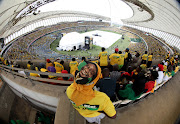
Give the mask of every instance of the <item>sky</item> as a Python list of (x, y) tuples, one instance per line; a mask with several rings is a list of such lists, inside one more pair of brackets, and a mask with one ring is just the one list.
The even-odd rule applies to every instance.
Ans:
[(120, 0), (57, 0), (53, 2), (52, 2), (42, 6), (43, 7), (38, 8), (38, 10), (40, 10), (42, 12), (54, 11), (65, 10), (85, 12), (96, 14), (104, 16), (109, 17), (115, 22), (117, 21), (117, 22), (123, 19), (129, 18), (133, 16), (133, 12), (132, 10), (127, 4)]

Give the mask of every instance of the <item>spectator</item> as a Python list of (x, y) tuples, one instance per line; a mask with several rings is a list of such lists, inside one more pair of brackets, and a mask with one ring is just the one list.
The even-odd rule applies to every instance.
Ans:
[(51, 63), (50, 59), (47, 59), (46, 62), (46, 68), (47, 70), (49, 66), (54, 66), (52, 62)]
[(124, 58), (124, 63), (123, 70), (126, 71), (127, 69), (127, 67), (129, 67), (130, 62), (132, 58), (132, 56), (129, 50), (129, 48), (126, 48)]
[(156, 80), (158, 76), (158, 72), (156, 71), (150, 71), (149, 81), (145, 83), (145, 92), (147, 93), (148, 92), (152, 92), (153, 94), (154, 90), (154, 89), (156, 85), (156, 81), (154, 80)]
[(164, 74), (163, 81), (167, 81), (174, 76), (175, 73), (174, 73), (172, 65), (168, 65), (166, 73), (165, 71)]
[(141, 63), (142, 63), (144, 59), (145, 62), (145, 64), (148, 58), (148, 55), (146, 50), (144, 55), (143, 53), (143, 56), (141, 57), (142, 59)]
[(119, 84), (123, 84), (124, 86), (129, 83), (130, 80), (131, 82), (134, 76), (133, 68), (130, 66), (129, 65), (128, 70), (127, 72), (122, 72), (120, 79), (120, 81), (121, 83)]
[(118, 64), (119, 68), (117, 69), (120, 70), (124, 65), (124, 54), (122, 54), (122, 51), (119, 51), (120, 58)]
[(62, 61), (64, 60), (60, 61), (60, 63), (56, 61), (54, 63), (56, 71), (56, 73), (61, 73), (62, 70), (64, 70), (64, 65), (63, 67), (64, 61)]
[[(39, 74), (30, 72), (30, 76), (39, 77), (41, 76)], [(33, 65), (32, 64), (30, 70), (35, 70), (35, 66)]]
[(132, 58), (132, 63), (133, 63), (132, 67), (135, 68), (139, 65), (139, 58), (140, 60), (139, 56), (140, 56), (139, 52), (136, 51), (135, 57), (134, 55)]
[(110, 62), (110, 70), (111, 72), (114, 64), (118, 64), (118, 63), (120, 59), (120, 55), (119, 52), (118, 54), (119, 50), (118, 48), (115, 48), (115, 52), (113, 53), (109, 56)]
[[(49, 71), (47, 72), (51, 72), (56, 73), (56, 70), (54, 66), (49, 66), (47, 70)], [(48, 77), (51, 79), (55, 79), (57, 77), (55, 76), (49, 75)]]
[(146, 70), (147, 67), (146, 62), (145, 60), (142, 60), (140, 67), (144, 70)]
[(147, 68), (149, 68), (151, 66), (152, 62), (153, 53), (150, 53), (152, 54), (148, 56)]
[(114, 66), (113, 64), (113, 70), (114, 71), (110, 72), (110, 78), (116, 81), (120, 78), (121, 74), (122, 73), (118, 71), (119, 66), (117, 65), (119, 64), (115, 64)]
[(31, 66), (34, 64), (30, 61), (28, 61), (27, 65), (27, 69), (30, 70), (31, 70)]
[(83, 57), (82, 56), (81, 61), (80, 63), (84, 61), (86, 61), (86, 59), (87, 58)]
[(158, 76), (156, 80), (158, 86), (161, 82), (162, 83), (163, 78), (164, 76), (163, 72), (164, 66), (163, 68), (163, 63), (159, 64), (158, 65), (158, 69), (157, 67), (158, 71)]
[(68, 87), (66, 91), (67, 95), (71, 102), (73, 106), (87, 121), (91, 123), (95, 122), (100, 124), (101, 119), (105, 117), (105, 114), (104, 114), (99, 111), (102, 111), (108, 115), (109, 117), (114, 118), (116, 117), (116, 112), (114, 107), (111, 101), (108, 96), (104, 93), (94, 90), (93, 89), (94, 86), (99, 79), (101, 75), (101, 70), (99, 66), (97, 64), (84, 61), (85, 62), (80, 63), (78, 67), (78, 69), (75, 73), (74, 78), (74, 82)]
[(108, 66), (108, 64), (107, 57), (108, 59), (107, 50), (106, 52), (104, 47), (103, 47), (100, 49), (103, 51), (99, 53), (100, 65), (100, 66), (102, 70)]
[[(45, 64), (44, 63), (40, 63), (39, 67), (40, 65), (40, 71), (43, 72), (47, 72), (49, 71), (45, 68)], [(44, 78), (48, 78), (48, 75), (46, 75), (40, 74), (40, 77)]]
[(69, 64), (70, 69), (70, 73), (73, 74), (77, 68), (78, 67), (78, 63), (75, 58), (72, 58), (72, 60)]
[(168, 53), (165, 58), (165, 60), (169, 59), (170, 55), (170, 53)]
[(105, 93), (110, 97), (111, 101), (114, 101), (115, 99), (115, 95), (116, 81), (110, 78), (109, 75), (110, 77), (110, 72), (108, 68), (104, 68), (102, 72), (103, 79), (99, 80), (99, 81), (96, 86), (100, 88), (100, 91)]
[(117, 96), (118, 94), (118, 98), (122, 100), (126, 99), (133, 100), (134, 100), (140, 97), (140, 95), (144, 92), (145, 82), (146, 84), (146, 79), (143, 73), (138, 75), (140, 76), (139, 77), (135, 79), (134, 83), (132, 84), (127, 84), (124, 89), (119, 90)]
[[(65, 77), (58, 77), (58, 80), (71, 81), (73, 81), (73, 78)], [(64, 74), (68, 74), (68, 71), (66, 70), (62, 70), (61, 73)]]

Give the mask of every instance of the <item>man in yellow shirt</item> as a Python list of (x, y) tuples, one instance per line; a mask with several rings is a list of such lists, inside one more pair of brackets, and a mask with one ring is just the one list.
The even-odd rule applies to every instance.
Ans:
[(107, 58), (108, 60), (107, 50), (106, 52), (104, 47), (103, 46), (101, 50), (103, 51), (99, 53), (100, 65), (100, 66), (102, 70), (108, 66), (108, 63)]
[(28, 61), (27, 65), (27, 69), (30, 70), (31, 70), (31, 66), (34, 64), (30, 61)]
[(55, 61), (54, 63), (56, 71), (57, 74), (57, 72), (60, 73), (63, 69), (64, 71), (64, 65), (63, 67), (64, 61), (62, 61), (64, 60), (60, 61), (60, 63)]
[(111, 118), (115, 119), (114, 118), (116, 117), (116, 113), (115, 108), (110, 99), (106, 94), (95, 90), (93, 90), (94, 85), (96, 84), (99, 79), (101, 75), (101, 69), (97, 64), (85, 61), (80, 63), (74, 75), (74, 82), (67, 88), (66, 93), (71, 102), (73, 106), (88, 122), (92, 123), (94, 122), (100, 124), (101, 119), (105, 117), (105, 115), (104, 113)]
[(170, 55), (170, 53), (168, 53), (165, 58), (165, 60), (169, 59)]
[(146, 62), (148, 58), (148, 55), (146, 50), (144, 55), (143, 53), (143, 56), (141, 57), (142, 59), (141, 64), (143, 60)]
[(47, 70), (49, 66), (54, 66), (52, 62), (51, 63), (50, 59), (47, 59), (46, 62), (46, 68)]
[(75, 58), (72, 58), (72, 60), (69, 64), (70, 69), (70, 73), (73, 74), (73, 72), (77, 69), (78, 63)]
[(114, 64), (118, 64), (118, 63), (120, 59), (120, 56), (119, 52), (118, 54), (119, 50), (118, 48), (115, 48), (115, 52), (113, 53), (109, 56), (110, 62), (110, 71), (112, 71), (113, 67)]
[(148, 57), (147, 68), (149, 68), (151, 66), (152, 62), (153, 53), (151, 53)]

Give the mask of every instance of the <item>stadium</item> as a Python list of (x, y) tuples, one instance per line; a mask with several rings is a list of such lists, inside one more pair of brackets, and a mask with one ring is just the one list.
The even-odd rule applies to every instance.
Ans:
[[(67, 88), (76, 82), (76, 70), (80, 71), (79, 67), (84, 56), (86, 64), (90, 63), (95, 65), (97, 69), (101, 67), (102, 75), (98, 80), (97, 85), (93, 87), (93, 91), (102, 91), (97, 88), (100, 81), (104, 79), (103, 74), (102, 60), (100, 55), (103, 47), (107, 53), (106, 61), (109, 63), (105, 66), (110, 72), (110, 79), (114, 68), (110, 56), (115, 53), (124, 55), (123, 65), (120, 69), (120, 58), (116, 64), (119, 66), (118, 72), (122, 74), (116, 81), (116, 90), (118, 85), (121, 90), (115, 91), (113, 100), (108, 96), (116, 112), (116, 118), (112, 120), (108, 114), (101, 120), (102, 124), (120, 123), (137, 124), (176, 124), (180, 123), (180, 111), (179, 107), (180, 103), (180, 89), (179, 84), (180, 79), (179, 75), (180, 61), (180, 0), (107, 0), (91, 1), (75, 0), (77, 1), (68, 0), (64, 1), (60, 0), (8, 0), (10, 1), (0, 0), (1, 9), (0, 32), (0, 101), (0, 123), (9, 124), (21, 123), (44, 124), (88, 124), (90, 123), (82, 113), (78, 113), (73, 106), (73, 100), (67, 98)], [(160, 76), (159, 70), (155, 70), (162, 67), (158, 64), (167, 65), (165, 70), (161, 70), (163, 74), (161, 82), (157, 84), (157, 79), (152, 81), (156, 82), (150, 92), (144, 91), (132, 99), (128, 97), (123, 99), (120, 92), (124, 92), (128, 85), (135, 86), (136, 82), (141, 81), (135, 73), (138, 67), (142, 68), (141, 72), (148, 80), (144, 85), (148, 85), (150, 74), (154, 71)], [(146, 50), (149, 56), (153, 55), (150, 66), (145, 68), (142, 61)], [(78, 62), (75, 73), (71, 73), (70, 63), (75, 60)], [(122, 76), (127, 72), (130, 66), (133, 70), (133, 76), (127, 78)], [(131, 58), (128, 61), (124, 58), (128, 49)], [(64, 66), (60, 72), (56, 67), (56, 63)], [(52, 63), (51, 68), (47, 67), (47, 63)], [(146, 62), (145, 64), (149, 62), (149, 57)], [(100, 72), (97, 70), (96, 76)], [(41, 71), (42, 68), (47, 71)]]

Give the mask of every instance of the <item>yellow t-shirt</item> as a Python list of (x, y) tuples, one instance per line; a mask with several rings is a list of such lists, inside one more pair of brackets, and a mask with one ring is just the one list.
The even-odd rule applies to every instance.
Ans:
[(166, 59), (168, 59), (170, 55), (168, 53), (165, 58)]
[(103, 51), (105, 52), (101, 52), (99, 53), (100, 61), (100, 66), (108, 66), (108, 61), (107, 60), (108, 58), (107, 51)]
[(64, 70), (64, 66), (61, 64), (57, 62), (54, 62), (55, 66), (56, 72), (62, 72), (60, 71)]
[(118, 62), (118, 65), (124, 65), (124, 54), (120, 54), (120, 58)]
[(53, 66), (53, 63), (49, 62), (51, 63), (46, 63), (46, 68), (47, 70), (49, 66)]
[(165, 65), (163, 65), (164, 69), (163, 70), (165, 73), (167, 70), (167, 66)]
[(145, 54), (142, 56), (142, 60), (147, 60), (148, 56), (149, 55)]
[(150, 55), (148, 57), (148, 61), (152, 61), (152, 57), (154, 56)]
[(120, 54), (116, 53), (112, 53), (109, 57), (110, 59), (110, 63), (111, 65), (118, 64), (118, 63), (120, 59)]
[(30, 73), (30, 76), (39, 77), (40, 77), (40, 75), (35, 73)]
[(175, 73), (178, 72), (179, 68), (178, 66), (177, 66), (174, 71)]
[(128, 58), (128, 52), (125, 52), (124, 59)]
[(31, 65), (29, 64), (27, 64), (27, 69), (30, 70), (31, 70)]
[(78, 63), (77, 61), (72, 61), (69, 63), (70, 71), (71, 74), (77, 69)]
[[(115, 115), (116, 113), (115, 108), (110, 99), (105, 93), (101, 92), (95, 90), (94, 93), (95, 91), (95, 97), (88, 102), (79, 106), (76, 106), (74, 102), (70, 100), (73, 106), (82, 116), (87, 117), (95, 117), (100, 115), (101, 113), (97, 111), (104, 111), (107, 115), (111, 117)], [(69, 99), (71, 99), (72, 94), (74, 91), (74, 89), (70, 87), (68, 87), (66, 93)]]

